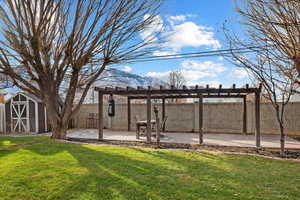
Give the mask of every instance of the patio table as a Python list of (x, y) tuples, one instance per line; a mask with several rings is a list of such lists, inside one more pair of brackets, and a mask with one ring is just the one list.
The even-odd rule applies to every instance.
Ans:
[[(136, 139), (139, 139), (140, 137), (140, 131), (141, 127), (147, 127), (147, 121), (145, 120), (141, 120), (143, 121), (137, 121), (136, 124)], [(156, 121), (155, 120), (151, 120), (150, 123), (151, 123), (151, 127), (155, 125), (156, 123)]]

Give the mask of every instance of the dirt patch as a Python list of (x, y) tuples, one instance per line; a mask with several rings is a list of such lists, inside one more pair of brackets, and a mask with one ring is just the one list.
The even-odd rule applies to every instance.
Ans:
[[(283, 159), (280, 155), (280, 148), (261, 148), (259, 149), (251, 147), (234, 147), (230, 146), (210, 145), (189, 144), (171, 143), (162, 143), (158, 146), (155, 142), (149, 143), (137, 141), (124, 141), (110, 140), (100, 141), (93, 139), (68, 138), (68, 141), (72, 142), (88, 144), (105, 145), (115, 145), (129, 147), (139, 147), (159, 149), (179, 149), (197, 151), (203, 151), (216, 152), (225, 153), (240, 154), (244, 154), (259, 155), (274, 158), (278, 158)], [(284, 158), (287, 159), (296, 159), (300, 161), (300, 153), (299, 149), (288, 149)]]

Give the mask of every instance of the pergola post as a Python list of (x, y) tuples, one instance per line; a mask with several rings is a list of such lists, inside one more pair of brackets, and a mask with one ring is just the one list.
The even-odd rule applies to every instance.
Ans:
[(242, 132), (243, 134), (247, 134), (247, 96), (244, 96), (243, 99), (243, 127)]
[(131, 100), (128, 96), (127, 101), (127, 113), (128, 127), (128, 131), (131, 131)]
[(151, 95), (149, 94), (147, 94), (147, 133), (146, 131), (147, 142), (151, 142)]
[(201, 93), (199, 96), (199, 144), (203, 144), (203, 97)]
[[(162, 123), (165, 119), (165, 98), (162, 98)], [(162, 131), (165, 132), (165, 123), (162, 128)]]
[(103, 140), (103, 95), (99, 90), (98, 95), (98, 110), (99, 120), (98, 135), (98, 140)]
[(255, 132), (256, 144), (256, 148), (260, 148), (261, 146), (261, 142), (260, 125), (260, 92), (255, 92)]

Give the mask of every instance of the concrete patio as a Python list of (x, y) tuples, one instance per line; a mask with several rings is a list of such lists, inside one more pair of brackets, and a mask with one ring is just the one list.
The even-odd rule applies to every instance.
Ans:
[[(204, 135), (204, 144), (207, 145), (233, 146), (236, 147), (255, 147), (255, 139), (254, 135), (225, 134), (218, 134), (208, 133)], [(199, 144), (199, 139), (198, 134), (194, 133), (163, 133), (166, 137), (161, 138), (161, 142), (172, 143), (197, 144)], [(119, 131), (114, 131), (105, 129), (104, 132), (104, 140), (112, 140), (135, 141), (146, 141), (146, 137), (142, 137), (138, 140), (136, 139), (135, 132)], [(93, 139), (98, 139), (98, 129), (75, 129), (68, 132), (68, 137), (72, 138)], [(267, 135), (261, 137), (261, 146), (268, 148), (280, 148), (279, 136), (275, 135)], [(300, 141), (295, 140), (289, 137), (286, 137), (286, 148), (291, 149), (300, 149)], [(155, 139), (153, 137), (153, 142)]]

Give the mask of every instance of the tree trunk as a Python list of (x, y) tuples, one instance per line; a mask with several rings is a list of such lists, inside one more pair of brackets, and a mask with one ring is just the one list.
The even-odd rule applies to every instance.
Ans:
[(47, 97), (45, 100), (45, 102), (47, 110), (48, 117), (51, 124), (52, 133), (51, 138), (54, 139), (66, 139), (68, 125), (69, 119), (66, 120), (62, 119), (62, 113), (59, 113), (60, 110), (59, 105), (57, 102), (57, 99), (53, 97)]
[(67, 134), (67, 126), (63, 126), (64, 125), (60, 126), (57, 126), (52, 128), (52, 133), (51, 138), (54, 139), (66, 139), (67, 137), (66, 138)]
[(280, 142), (281, 150), (280, 148), (281, 152), (280, 150), (280, 156), (283, 157), (285, 156), (285, 135), (284, 128), (282, 124), (280, 124)]

